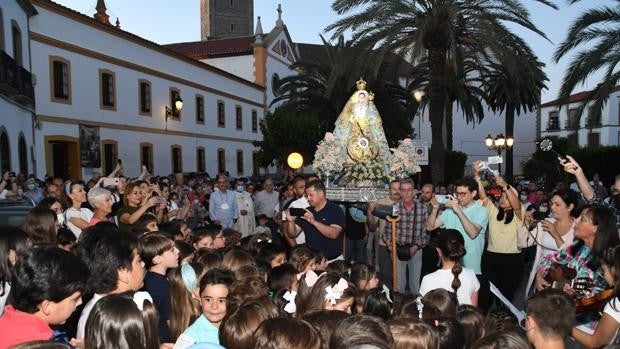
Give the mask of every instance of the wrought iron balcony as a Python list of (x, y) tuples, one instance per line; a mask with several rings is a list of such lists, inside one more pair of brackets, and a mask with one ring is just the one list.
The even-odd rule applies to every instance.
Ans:
[(17, 65), (14, 59), (10, 56), (4, 51), (0, 49), (0, 93), (2, 93), (11, 96), (19, 91), (18, 78), (18, 73)]
[(547, 131), (560, 131), (559, 120), (550, 120), (548, 123), (547, 127)]
[(34, 88), (32, 82), (32, 74), (28, 70), (23, 67), (18, 67), (18, 80), (19, 92), (15, 96), (15, 100), (21, 104), (27, 106), (34, 106)]

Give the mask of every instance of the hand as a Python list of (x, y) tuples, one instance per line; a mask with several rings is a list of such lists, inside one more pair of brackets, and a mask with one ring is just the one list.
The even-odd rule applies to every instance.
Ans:
[(147, 200), (146, 204), (149, 208), (154, 206), (158, 204), (158, 197), (153, 197)]
[(461, 210), (457, 199), (453, 198), (447, 202), (445, 206), (454, 210), (455, 211)]
[(565, 284), (562, 290), (570, 296), (574, 296), (576, 293), (576, 291), (571, 287), (567, 284)]
[(536, 289), (540, 291), (551, 286), (551, 284), (544, 279), (544, 273), (542, 269), (540, 269), (536, 274), (535, 283)]
[(313, 213), (308, 210), (304, 210), (306, 211), (302, 217), (304, 219), (309, 223), (312, 224), (315, 222), (315, 218), (313, 214)]
[(241, 211), (240, 209), (240, 214), (244, 216), (247, 215), (248, 211), (243, 209)]
[(508, 187), (509, 184), (506, 181), (502, 176), (496, 176), (495, 179), (495, 183), (499, 186), (504, 189)]
[(553, 236), (558, 236), (559, 234), (556, 227), (554, 223), (547, 220), (544, 220), (541, 222), (542, 224), (543, 231), (544, 230), (548, 232)]
[(431, 202), (431, 204), (433, 208), (433, 209), (437, 209), (439, 208), (439, 204), (436, 199), (435, 195), (433, 193), (433, 195), (430, 202)]
[(417, 245), (413, 245), (410, 249), (410, 253), (411, 257), (415, 256), (415, 255), (418, 251), (419, 249)]
[(563, 167), (565, 172), (575, 175), (582, 173), (582, 170), (580, 166), (571, 155), (566, 155), (566, 158), (558, 158), (558, 159), (560, 163)]
[(190, 206), (191, 203), (187, 195), (184, 195), (183, 197), (183, 201), (182, 201), (184, 206)]
[(122, 164), (118, 163), (117, 164), (115, 168), (115, 172), (117, 176), (122, 172), (123, 168)]
[(525, 226), (529, 228), (534, 221), (533, 216), (533, 211), (526, 211), (523, 219)]
[(474, 161), (472, 169), (473, 175), (474, 178), (478, 177), (479, 179), (479, 174), (482, 169), (483, 165), (482, 161), (478, 160), (476, 161)]
[(368, 203), (368, 212), (372, 212), (376, 209), (377, 205), (377, 202), (375, 201)]
[(74, 347), (79, 348), (84, 348), (84, 340), (80, 339), (72, 338), (68, 343)]
[(295, 221), (297, 217), (291, 215), (290, 211), (287, 209), (284, 211), (286, 215), (286, 220), (289, 222), (293, 222)]
[(10, 177), (9, 176), (9, 171), (5, 171), (2, 177), (2, 180), (6, 182), (8, 182)]

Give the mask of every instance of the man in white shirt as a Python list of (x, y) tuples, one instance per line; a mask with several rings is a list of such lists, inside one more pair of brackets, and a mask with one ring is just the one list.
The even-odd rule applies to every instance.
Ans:
[(255, 194), (254, 200), (254, 209), (256, 215), (264, 214), (268, 219), (267, 225), (271, 230), (273, 239), (277, 237), (277, 226), (273, 220), (276, 213), (276, 208), (279, 203), (279, 193), (276, 191), (274, 191), (274, 181), (270, 178), (266, 178), (263, 185), (264, 189), (261, 191)]

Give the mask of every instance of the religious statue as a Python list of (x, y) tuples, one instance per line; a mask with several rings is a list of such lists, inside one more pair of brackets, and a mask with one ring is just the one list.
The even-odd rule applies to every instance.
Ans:
[(381, 118), (374, 104), (374, 94), (365, 90), (366, 86), (366, 82), (360, 79), (356, 84), (358, 89), (349, 99), (335, 123), (334, 136), (347, 151), (341, 153), (341, 160), (347, 164), (354, 164), (361, 161), (370, 161), (384, 163), (390, 153), (386, 138), (383, 129)]

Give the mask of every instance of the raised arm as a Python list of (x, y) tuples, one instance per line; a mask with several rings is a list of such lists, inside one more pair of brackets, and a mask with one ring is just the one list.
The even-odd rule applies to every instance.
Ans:
[(485, 191), (484, 187), (482, 183), (479, 175), (481, 167), (482, 167), (482, 162), (480, 161), (475, 161), (473, 164), (473, 168), (472, 172), (474, 180), (477, 182), (478, 186), (477, 192), (483, 205), (485, 205), (488, 198)]
[(569, 155), (566, 155), (566, 159), (558, 158), (560, 164), (564, 167), (564, 171), (574, 175), (579, 188), (582, 194), (586, 200), (590, 201), (595, 198), (594, 191), (592, 187), (589, 183), (580, 165), (576, 162), (574, 158)]

